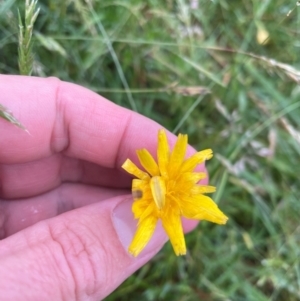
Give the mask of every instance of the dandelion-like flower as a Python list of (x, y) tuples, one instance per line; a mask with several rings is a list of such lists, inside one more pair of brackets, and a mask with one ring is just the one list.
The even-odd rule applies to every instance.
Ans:
[(128, 250), (133, 256), (137, 256), (144, 248), (152, 236), (159, 218), (161, 219), (163, 227), (169, 237), (174, 250), (177, 256), (186, 254), (186, 247), (181, 220), (181, 216), (191, 219), (201, 220), (205, 220), (219, 224), (225, 224), (228, 218), (222, 213), (212, 199), (203, 194), (215, 192), (215, 187), (211, 186), (197, 184), (200, 180), (205, 178), (206, 174), (202, 172), (194, 172), (196, 166), (213, 157), (211, 148), (196, 153), (189, 158), (185, 160), (185, 156), (187, 147), (188, 140), (187, 135), (180, 134), (172, 152), (170, 152), (166, 134), (162, 128), (158, 133), (158, 143), (157, 156), (158, 162), (156, 162), (150, 153), (145, 149), (137, 150), (137, 154), (140, 162), (146, 172), (138, 168), (131, 160), (127, 159), (122, 168), (139, 179), (133, 179), (132, 186), (133, 197), (134, 199), (132, 210), (135, 218), (139, 220), (137, 230), (131, 243)]

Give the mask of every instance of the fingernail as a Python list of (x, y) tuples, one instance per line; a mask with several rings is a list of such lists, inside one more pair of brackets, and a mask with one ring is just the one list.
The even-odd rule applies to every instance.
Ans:
[[(133, 200), (130, 197), (121, 202), (113, 209), (112, 218), (113, 224), (118, 236), (121, 243), (126, 251), (128, 253), (128, 248), (131, 242), (136, 231), (137, 227), (138, 220), (134, 219), (134, 216), (131, 209)], [(155, 231), (151, 239), (148, 244), (145, 248), (139, 255), (139, 257), (157, 251), (162, 248), (162, 247), (167, 240), (167, 237), (164, 231), (160, 222), (159, 222), (156, 227)]]

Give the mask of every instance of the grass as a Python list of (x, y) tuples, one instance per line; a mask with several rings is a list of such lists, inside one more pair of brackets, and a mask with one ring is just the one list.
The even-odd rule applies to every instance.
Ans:
[[(196, 230), (187, 236), (188, 256), (176, 258), (169, 244), (149, 263), (122, 284), (107, 300), (172, 300), (189, 301), (198, 300), (213, 301), (217, 300), (290, 301), (300, 300), (300, 210), (299, 175), (300, 143), (299, 58), (300, 10), (295, 1), (223, 0), (206, 1), (170, 0), (91, 1), (90, 7), (85, 1), (71, 0), (60, 2), (51, 0), (37, 4), (41, 9), (33, 31), (34, 49), (33, 76), (53, 76), (85, 86), (103, 95), (116, 103), (134, 110), (157, 121), (171, 131), (188, 133), (192, 144), (198, 149), (212, 147), (216, 155), (208, 164), (211, 183), (219, 188), (213, 197), (231, 220), (223, 227), (202, 222)], [(23, 1), (6, 0), (0, 7), (0, 73), (18, 74), (18, 8), (23, 16)], [(265, 44), (261, 39), (266, 30), (269, 37)]]

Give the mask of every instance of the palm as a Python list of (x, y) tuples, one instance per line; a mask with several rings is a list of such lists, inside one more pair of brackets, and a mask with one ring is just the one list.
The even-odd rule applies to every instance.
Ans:
[(130, 185), (130, 179), (121, 171), (117, 169), (102, 167), (96, 164), (66, 156), (61, 153), (57, 153), (45, 158), (17, 164), (0, 164), (2, 184), (0, 201), (1, 211), (5, 215), (6, 219), (5, 227), (1, 239), (12, 234), (39, 221), (53, 217), (61, 213), (122, 194), (128, 193), (128, 190), (120, 189)]

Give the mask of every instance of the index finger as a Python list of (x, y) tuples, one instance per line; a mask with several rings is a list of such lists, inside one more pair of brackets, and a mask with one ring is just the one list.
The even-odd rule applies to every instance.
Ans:
[[(143, 116), (115, 104), (87, 89), (77, 85), (61, 81), (55, 78), (41, 78), (17, 76), (10, 76), (0, 75), (0, 88), (1, 94), (0, 103), (8, 107), (13, 113), (28, 130), (31, 134), (24, 132), (3, 120), (0, 120), (1, 125), (0, 130), (0, 163), (18, 163), (36, 160), (61, 152), (69, 156), (88, 161), (110, 168), (121, 165), (128, 158), (136, 158), (135, 150), (141, 148), (147, 148), (151, 153), (155, 153), (158, 129), (162, 127), (155, 122)], [(175, 140), (175, 136), (171, 135), (171, 145)]]

